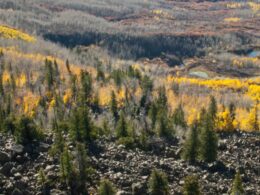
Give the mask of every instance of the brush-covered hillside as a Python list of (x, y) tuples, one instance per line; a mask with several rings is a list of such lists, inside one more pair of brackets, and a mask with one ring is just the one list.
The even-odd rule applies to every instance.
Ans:
[(21, 195), (39, 194), (48, 195), (64, 194), (78, 195), (82, 194), (117, 195), (151, 195), (248, 194), (256, 195), (260, 193), (260, 163), (260, 48), (259, 29), (260, 5), (258, 1), (189, 1), (144, 0), (140, 1), (96, 0), (1, 0), (0, 7), (0, 194)]

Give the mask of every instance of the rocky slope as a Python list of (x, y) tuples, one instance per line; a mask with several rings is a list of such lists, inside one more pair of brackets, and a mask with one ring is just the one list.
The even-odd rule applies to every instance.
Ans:
[[(162, 170), (167, 173), (170, 186), (171, 194), (181, 194), (182, 187), (184, 183), (184, 177), (193, 173), (199, 175), (201, 187), (204, 194), (229, 194), (236, 167), (240, 169), (246, 194), (260, 194), (260, 163), (259, 159), (260, 153), (260, 136), (255, 134), (238, 133), (231, 135), (220, 135), (218, 157), (219, 161), (211, 164), (198, 163), (194, 165), (188, 164), (180, 159), (180, 147), (178, 142), (167, 144), (162, 140), (153, 140), (153, 149), (150, 151), (143, 151), (139, 149), (127, 149), (122, 145), (117, 145), (112, 141), (105, 140), (101, 139), (97, 141), (95, 148), (99, 148), (99, 152), (92, 153), (94, 150), (90, 148), (91, 152), (90, 156), (91, 162), (96, 171), (96, 178), (90, 186), (88, 191), (96, 192), (97, 182), (100, 178), (109, 178), (120, 190), (117, 194), (131, 194), (132, 191), (135, 194), (146, 194), (146, 184), (152, 169), (156, 168)], [(51, 138), (46, 139), (45, 142), (34, 144), (27, 146), (16, 145), (12, 138), (0, 135), (0, 194), (43, 194), (42, 190), (37, 182), (39, 169), (42, 167), (51, 184), (50, 191), (51, 194), (67, 194), (63, 185), (58, 181), (59, 169), (58, 159), (51, 157), (48, 152), (52, 142)], [(70, 149), (73, 150), (72, 144)]]

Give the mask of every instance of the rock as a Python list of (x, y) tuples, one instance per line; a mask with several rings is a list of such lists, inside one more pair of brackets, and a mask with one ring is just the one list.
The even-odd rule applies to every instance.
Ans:
[(50, 147), (50, 145), (42, 142), (40, 142), (39, 145), (38, 152), (47, 152)]
[(9, 161), (10, 161), (10, 157), (9, 157), (8, 153), (0, 151), (0, 164), (3, 164)]
[(15, 173), (14, 176), (15, 180), (18, 180), (22, 178), (22, 175), (19, 173)]
[(10, 177), (10, 173), (11, 169), (15, 166), (14, 165), (12, 162), (7, 162), (7, 164), (6, 162), (0, 170), (0, 172), (4, 175), (8, 177), (9, 175)]
[(145, 185), (140, 182), (132, 184), (132, 194), (135, 195), (139, 195), (146, 194), (146, 192)]
[(23, 194), (19, 189), (15, 188), (12, 193), (11, 195), (23, 195)]
[(19, 144), (15, 145), (14, 145), (10, 148), (12, 157), (16, 157), (15, 156), (23, 154), (24, 150), (24, 146), (23, 146)]

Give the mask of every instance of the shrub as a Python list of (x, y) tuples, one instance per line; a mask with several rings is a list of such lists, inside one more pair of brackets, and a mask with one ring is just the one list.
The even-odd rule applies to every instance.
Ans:
[(33, 140), (37, 140), (41, 139), (43, 135), (39, 130), (33, 119), (27, 116), (23, 115), (16, 121), (15, 126), (15, 137), (17, 142), (22, 144), (26, 144), (32, 142)]
[(162, 172), (157, 170), (153, 170), (153, 171), (149, 179), (148, 184), (148, 190), (149, 194), (154, 195), (167, 195), (169, 194), (169, 190), (168, 181), (166, 176), (165, 173)]
[(185, 178), (185, 182), (183, 188), (183, 195), (199, 195), (201, 194), (199, 185), (198, 181), (198, 177), (196, 176), (188, 176)]
[(233, 181), (232, 190), (231, 195), (240, 195), (244, 194), (244, 189), (243, 189), (241, 176), (239, 171), (238, 170)]
[(106, 180), (102, 180), (100, 183), (100, 185), (98, 191), (98, 195), (114, 195), (116, 194), (116, 190), (112, 183), (110, 181)]

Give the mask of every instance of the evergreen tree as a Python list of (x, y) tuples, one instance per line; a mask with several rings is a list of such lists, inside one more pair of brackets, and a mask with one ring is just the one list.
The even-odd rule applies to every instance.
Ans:
[(183, 188), (183, 195), (199, 195), (201, 194), (199, 185), (198, 181), (198, 177), (196, 176), (188, 176), (185, 178), (185, 182)]
[(203, 122), (203, 125), (200, 134), (200, 146), (199, 155), (202, 160), (206, 162), (212, 162), (216, 160), (217, 156), (217, 151), (218, 141), (217, 136), (214, 130), (213, 131), (213, 127), (211, 115), (207, 114)]
[(92, 80), (91, 75), (87, 72), (81, 71), (80, 76), (81, 86), (80, 97), (80, 101), (82, 104), (83, 105), (89, 105), (92, 95)]
[(231, 195), (242, 195), (244, 194), (244, 190), (243, 188), (241, 176), (239, 171), (238, 170), (233, 181), (232, 190)]
[(128, 125), (127, 123), (124, 115), (123, 112), (120, 114), (120, 118), (117, 124), (116, 130), (116, 134), (118, 138), (125, 137), (129, 136), (128, 135)]
[(192, 126), (185, 140), (185, 143), (184, 143), (182, 155), (183, 159), (188, 161), (192, 163), (194, 163), (198, 155), (199, 144), (198, 133), (198, 123), (196, 120), (192, 125)]
[(217, 104), (216, 100), (214, 96), (211, 96), (210, 98), (210, 102), (208, 110), (208, 114), (209, 114), (211, 120), (214, 122), (215, 118), (216, 120), (217, 112)]
[(165, 174), (165, 173), (162, 172), (157, 170), (153, 170), (148, 182), (148, 191), (150, 195), (169, 195), (169, 187), (167, 178)]
[(158, 114), (158, 117), (156, 121), (157, 121), (157, 128), (156, 126), (157, 133), (159, 137), (164, 137), (170, 139), (173, 137), (174, 131), (174, 130), (165, 112), (161, 112), (163, 113)]
[(236, 113), (236, 107), (234, 103), (233, 102), (229, 104), (229, 111), (232, 122), (235, 120), (236, 115), (235, 111)]
[(160, 110), (162, 110), (167, 111), (168, 109), (167, 100), (168, 102), (167, 98), (166, 91), (165, 87), (160, 87), (158, 91), (158, 95), (157, 104)]
[(77, 184), (77, 179), (78, 177), (75, 170), (73, 166), (72, 160), (73, 160), (69, 151), (67, 147), (65, 147), (63, 152), (60, 157), (60, 163), (61, 179), (65, 182), (68, 187), (70, 187), (71, 193), (71, 194), (75, 194), (75, 192)]
[(89, 112), (88, 108), (84, 107), (79, 107), (73, 111), (70, 122), (70, 132), (74, 140), (80, 142), (86, 142), (84, 141), (90, 142), (93, 137), (95, 136), (94, 127), (91, 120), (89, 116)]
[(110, 107), (111, 113), (112, 111), (113, 116), (117, 122), (118, 116), (118, 108), (117, 103), (116, 96), (114, 91), (112, 91), (111, 96)]
[(150, 125), (152, 125), (152, 129), (156, 128), (155, 127), (156, 121), (157, 119), (158, 109), (155, 103), (152, 103), (148, 113), (148, 115), (151, 120), (152, 124)]
[(181, 104), (179, 104), (179, 106), (174, 110), (173, 117), (173, 123), (178, 126), (180, 126), (184, 128), (188, 127), (187, 126), (187, 124), (185, 120), (185, 114)]
[(77, 160), (79, 176), (79, 185), (78, 190), (79, 192), (86, 193), (86, 188), (85, 184), (86, 184), (88, 178), (87, 165), (88, 165), (87, 158), (86, 150), (84, 144), (77, 143)]
[(53, 62), (47, 59), (45, 59), (45, 79), (47, 84), (48, 90), (51, 90), (54, 83), (54, 74), (53, 76), (54, 72), (52, 63)]
[(108, 180), (102, 180), (100, 183), (100, 185), (98, 191), (98, 195), (114, 195), (116, 194), (116, 190), (112, 183)]

